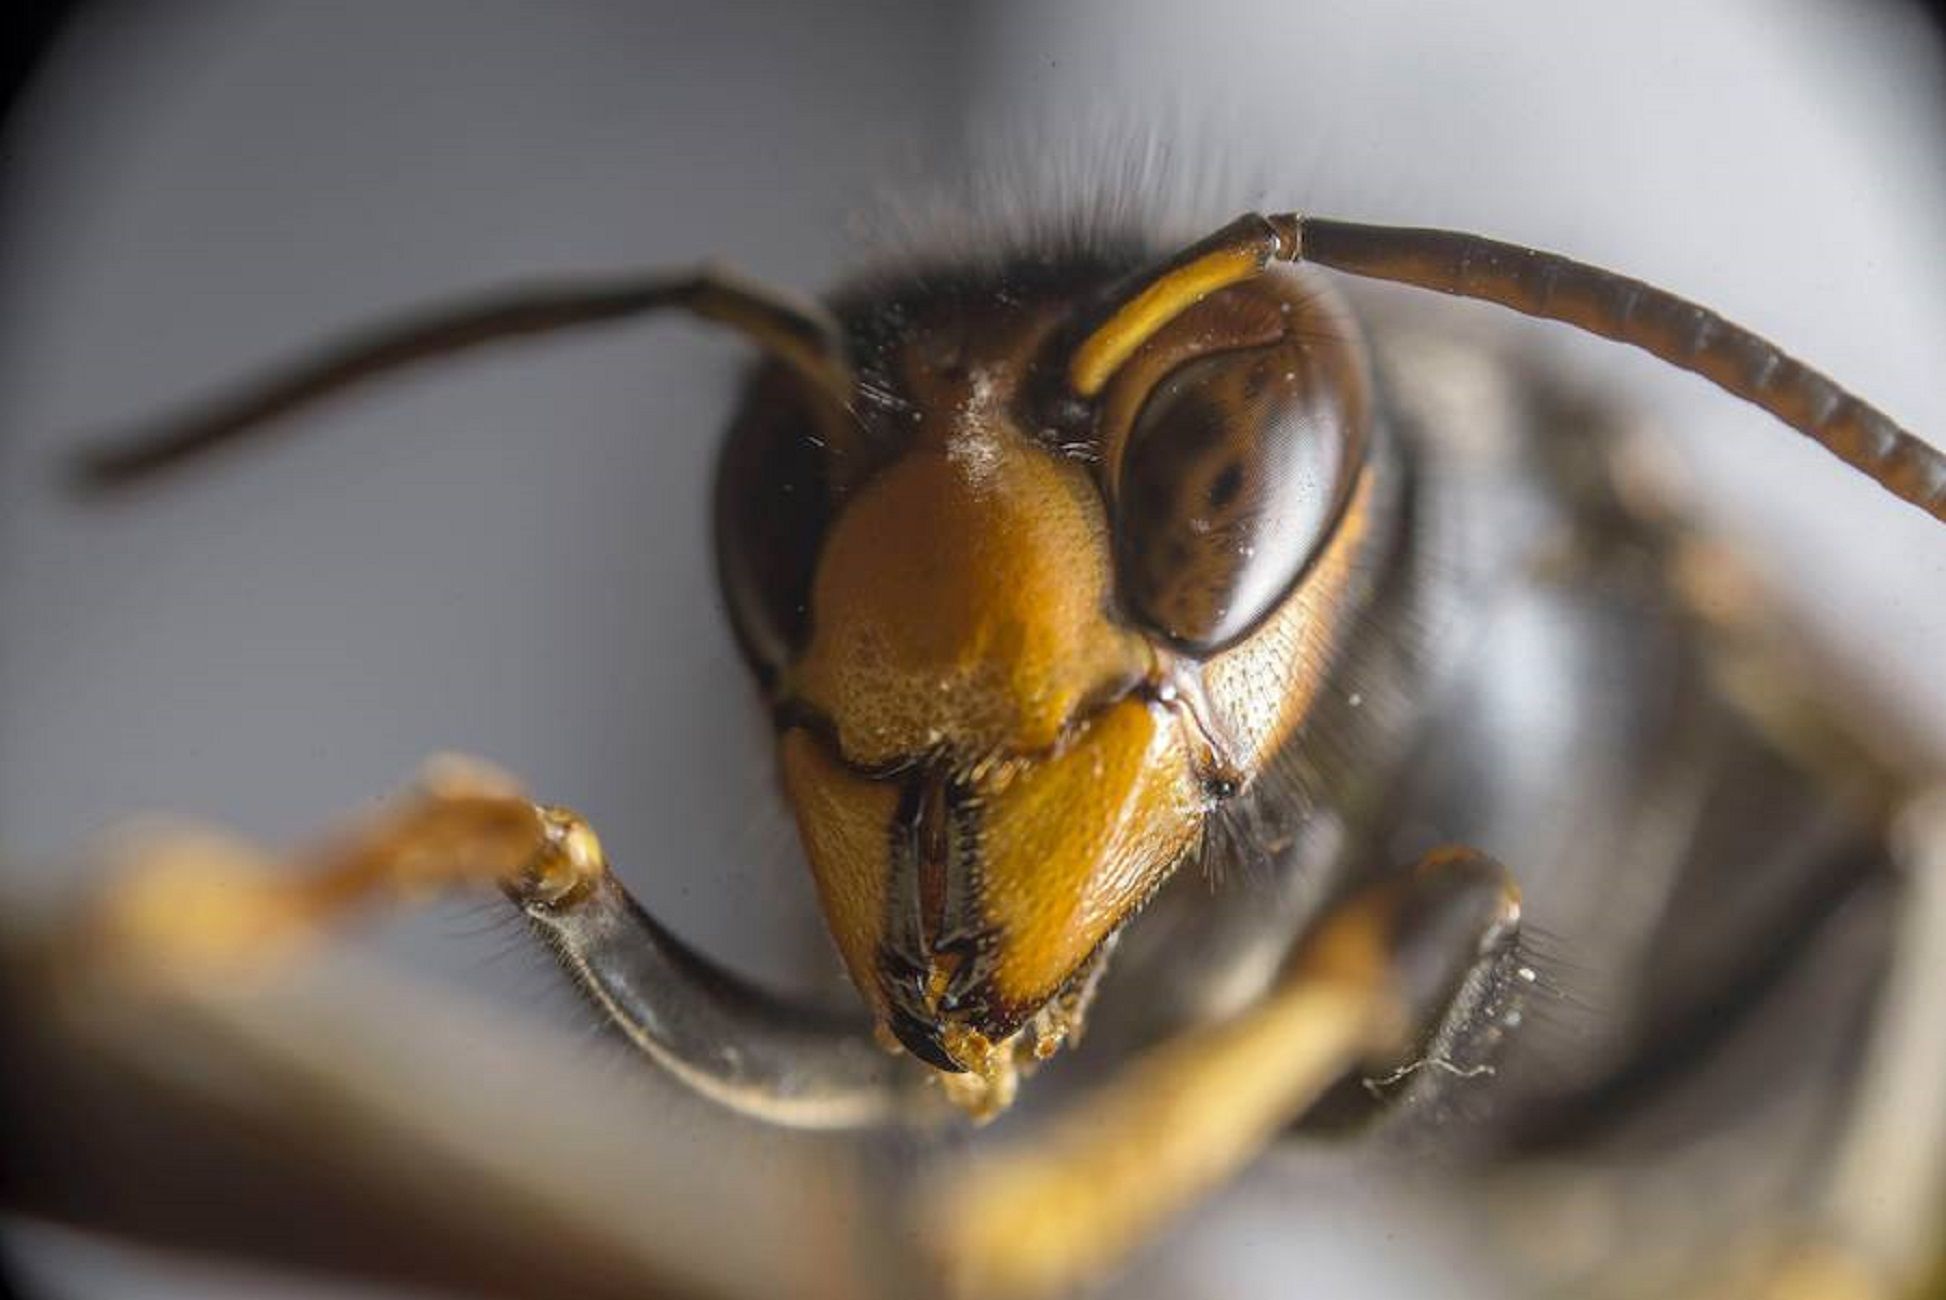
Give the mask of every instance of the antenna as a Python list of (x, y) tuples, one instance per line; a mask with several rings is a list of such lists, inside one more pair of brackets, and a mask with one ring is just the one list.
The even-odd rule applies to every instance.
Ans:
[(1836, 382), (1767, 340), (1709, 310), (1649, 284), (1551, 253), (1453, 231), (1370, 225), (1289, 214), (1250, 215), (1240, 218), (1137, 280), (1107, 306), (1070, 361), (1069, 383), (1082, 397), (1094, 397), (1119, 365), (1157, 328), (1213, 291), (1259, 274), (1278, 262), (1315, 264), (1351, 274), (1493, 303), (1643, 349), (1673, 366), (1690, 371), (1777, 417), (1902, 499), (1946, 523), (1946, 457)]

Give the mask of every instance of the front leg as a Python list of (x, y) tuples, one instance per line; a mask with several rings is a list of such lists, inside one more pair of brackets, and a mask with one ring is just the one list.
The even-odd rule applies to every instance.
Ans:
[(714, 965), (659, 925), (604, 867), (583, 886), (560, 898), (520, 877), (507, 890), (581, 989), (631, 1043), (696, 1092), (737, 1112), (789, 1127), (829, 1129), (886, 1125), (940, 1111), (941, 1094), (927, 1085), (927, 1071), (915, 1061), (875, 1043), (864, 1023), (785, 1003)]
[(418, 788), (387, 811), (297, 857), (299, 871), (230, 838), (204, 832), (136, 833), (125, 844), (126, 868), (106, 894), (85, 932), (86, 961), (150, 978), (209, 973), (264, 962), (327, 934), (356, 913), (454, 889), (498, 888), (523, 911), (570, 974), (629, 1041), (686, 1086), (733, 1110), (794, 1128), (836, 1128), (886, 1124), (932, 1112), (938, 1104), (919, 1067), (876, 1046), (866, 1026), (788, 1003), (726, 972), (657, 925), (614, 878), (594, 831), (572, 811), (533, 803), (510, 778), (482, 764), (451, 759), (429, 767)]
[(936, 1180), (923, 1204), (919, 1232), (958, 1295), (1057, 1295), (1108, 1270), (1169, 1217), (1229, 1176), (1353, 1071), (1398, 1069), (1417, 1057), (1471, 974), (1508, 959), (1519, 921), (1519, 892), (1501, 865), (1468, 849), (1446, 849), (1348, 897), (1299, 946), (1282, 980), (1262, 1001), (1239, 1015), (1161, 1046), (1024, 1140)]

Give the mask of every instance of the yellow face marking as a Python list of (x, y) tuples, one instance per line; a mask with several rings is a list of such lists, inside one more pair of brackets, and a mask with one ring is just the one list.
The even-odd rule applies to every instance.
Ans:
[(1166, 323), (1213, 292), (1260, 274), (1264, 263), (1263, 251), (1252, 247), (1222, 248), (1162, 275), (1123, 306), (1091, 334), (1075, 352), (1069, 369), (1070, 386), (1082, 397), (1094, 397), (1125, 360)]
[[(1016, 425), (1017, 366), (1047, 335), (1039, 327), (976, 343), (960, 336), (895, 357), (917, 408), (910, 436), (847, 492), (821, 540), (806, 602), (807, 640), (777, 682), (786, 717), (801, 709), (819, 720), (779, 738), (784, 777), (830, 928), (852, 975), (887, 1031), (920, 1056), (967, 1067), (990, 1102), (1041, 1014), (1191, 851), (1208, 815), (1212, 748), (1246, 775), (1302, 720), (1319, 685), (1307, 677), (1294, 704), (1276, 697), (1282, 672), (1324, 673), (1369, 528), (1347, 519), (1305, 581), (1322, 589), (1275, 612), (1287, 634), (1258, 644), (1255, 634), (1204, 663), (1176, 659), (1123, 620), (1115, 590), (1116, 555), (1099, 467), (1058, 453)], [(1094, 370), (1125, 425), (1139, 405), (1135, 381), (1207, 350), (1211, 337), (1274, 348), (1322, 311), (1286, 277), (1208, 297), (1259, 274), (1266, 250), (1229, 247), (1166, 270), (1085, 343), (1074, 364)], [(1156, 702), (1141, 686), (1208, 672), (1208, 714)], [(1244, 716), (1221, 716), (1234, 698)]]
[(1201, 789), (1191, 770), (1190, 745), (1176, 716), (1134, 699), (1121, 701), (1088, 723), (1063, 751), (976, 792), (981, 810), (980, 911), (1000, 934), (993, 956), (992, 986), (1000, 1001), (1032, 1007), (1051, 995), (1169, 873), (1199, 830), (1204, 813)]
[(806, 731), (794, 728), (780, 736), (779, 747), (784, 783), (817, 888), (821, 910), (853, 982), (876, 1011), (882, 1006), (876, 977), (876, 952), (883, 933), (890, 866), (889, 829), (897, 809), (899, 790), (895, 784), (861, 777), (834, 761)]
[(793, 679), (793, 693), (834, 722), (845, 759), (868, 767), (941, 751), (971, 761), (994, 754), (1030, 754), (1050, 747), (1090, 694), (1145, 675), (1151, 655), (1141, 639), (1105, 618), (1111, 577), (1106, 518), (1083, 468), (1028, 444), (1018, 434), (997, 430), (915, 449), (862, 486), (830, 533), (812, 591), (812, 639)]

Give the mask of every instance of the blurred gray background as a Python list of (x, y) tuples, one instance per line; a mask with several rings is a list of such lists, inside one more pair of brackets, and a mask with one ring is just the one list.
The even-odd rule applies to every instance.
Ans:
[[(1679, 290), (1779, 339), (1937, 441), (1946, 430), (1946, 70), (1916, 10), (1844, 0), (1374, 2), (1107, 0), (1062, 4), (532, 4), (424, 0), (413, 4), (200, 3), (99, 11), (72, 30), (8, 138), (13, 187), (0, 310), (0, 837), (8, 895), (38, 899), (73, 888), (60, 852), (116, 817), (151, 808), (199, 814), (283, 841), (374, 798), (440, 748), (486, 754), (590, 815), (637, 892), (683, 935), (764, 979), (845, 997), (773, 786), (766, 740), (717, 607), (707, 548), (707, 475), (742, 353), (732, 340), (657, 324), (506, 351), (359, 392), (276, 439), (107, 504), (80, 506), (56, 490), (60, 455), (83, 439), (288, 355), (330, 332), (456, 292), (532, 275), (720, 259), (807, 292), (870, 260), (880, 230), (998, 153), (1058, 197), (1073, 161), (1147, 148), (1183, 179), (1175, 208), (1220, 219), (1253, 204), (1467, 229), (1571, 252)], [(1946, 728), (1946, 534), (1753, 414), (1634, 355), (1534, 329), (1533, 340), (1683, 431), (1719, 518), (1749, 540), (1776, 580), (1941, 736)], [(1296, 1256), (1314, 1282), (1370, 1264), (1351, 1243), (1245, 1186), (1186, 1232), (1142, 1286), (1241, 1295)], [(435, 975), (494, 990), (531, 1015), (563, 1006), (510, 932), (478, 933), (494, 913), (462, 906), (379, 927), (374, 943)], [(14, 1239), (56, 1296), (266, 1294), (260, 1280), (37, 1233)], [(1413, 1291), (1412, 1264), (1393, 1262), (1391, 1285)]]

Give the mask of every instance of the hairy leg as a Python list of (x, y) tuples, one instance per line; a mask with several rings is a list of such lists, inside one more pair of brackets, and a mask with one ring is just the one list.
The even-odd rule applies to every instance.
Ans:
[(82, 932), (95, 962), (148, 978), (196, 977), (278, 957), (330, 934), (356, 914), (452, 890), (497, 888), (522, 910), (578, 985), (631, 1043), (686, 1086), (733, 1110), (791, 1127), (838, 1128), (880, 1125), (931, 1115), (938, 1104), (919, 1067), (876, 1046), (866, 1026), (800, 1007), (753, 987), (683, 944), (653, 920), (612, 875), (595, 832), (570, 810), (532, 803), (512, 779), (480, 763), (446, 759), (429, 767), (417, 788), (377, 815), (285, 861), (232, 838), (202, 830), (149, 830), (124, 837), (124, 868)]
[(1257, 1005), (1229, 1020), (1165, 1043), (1036, 1133), (936, 1180), (923, 1203), (920, 1230), (959, 1295), (1058, 1294), (1109, 1269), (1160, 1224), (1246, 1163), (1342, 1078), (1359, 1069), (1384, 1069), (1411, 1058), (1469, 972), (1509, 952), (1519, 915), (1518, 893), (1503, 867), (1475, 852), (1448, 849), (1353, 895), (1333, 910), (1299, 947), (1281, 982)]

